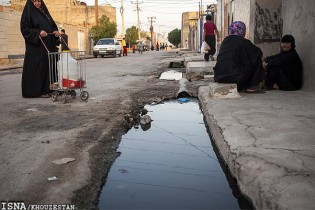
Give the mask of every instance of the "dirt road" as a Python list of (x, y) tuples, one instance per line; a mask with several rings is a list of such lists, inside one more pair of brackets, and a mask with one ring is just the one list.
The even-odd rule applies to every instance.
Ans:
[[(112, 162), (118, 155), (115, 150), (119, 143), (120, 138), (132, 125), (143, 105), (147, 103), (158, 102), (165, 99), (174, 97), (178, 88), (178, 81), (160, 81), (157, 76), (165, 69), (158, 65), (162, 60), (175, 54), (161, 51), (131, 54), (126, 57), (86, 59), (87, 71), (87, 91), (91, 94), (88, 102), (81, 101), (79, 97), (73, 100), (69, 99), (69, 103), (62, 104), (60, 99), (56, 102), (44, 98), (28, 99), (22, 98), (20, 89), (21, 79), (21, 69), (0, 72), (0, 95), (1, 99), (0, 106), (1, 114), (0, 123), (1, 127), (0, 148), (0, 201), (22, 201), (28, 204), (75, 204), (78, 209), (91, 209), (97, 206), (98, 194), (106, 178), (107, 173)], [(63, 158), (74, 158), (75, 161), (59, 165), (51, 162)], [(58, 180), (50, 181), (46, 178), (55, 176)]]

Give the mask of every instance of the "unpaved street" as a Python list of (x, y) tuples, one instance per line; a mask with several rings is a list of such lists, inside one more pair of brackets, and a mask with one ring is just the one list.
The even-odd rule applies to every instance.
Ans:
[[(1, 100), (0, 104), (1, 114), (0, 123), (1, 127), (0, 148), (0, 201), (11, 201), (15, 200), (22, 201), (28, 204), (74, 204), (80, 209), (89, 209), (97, 206), (98, 194), (111, 163), (118, 155), (115, 151), (121, 136), (130, 128), (138, 113), (145, 103), (158, 102), (165, 99), (174, 97), (178, 88), (178, 81), (159, 81), (158, 74), (165, 69), (159, 63), (164, 59), (177, 53), (161, 52), (150, 52), (130, 54), (126, 57), (87, 59), (87, 91), (91, 94), (88, 102), (81, 101), (80, 96), (73, 100), (69, 97), (69, 103), (62, 104), (59, 97), (57, 102), (52, 102), (50, 98), (42, 98), (26, 99), (21, 97), (21, 69), (5, 71), (0, 71), (0, 94)], [(55, 159), (74, 158), (75, 161), (60, 165), (52, 163)], [(58, 180), (50, 181), (46, 179), (55, 176)]]

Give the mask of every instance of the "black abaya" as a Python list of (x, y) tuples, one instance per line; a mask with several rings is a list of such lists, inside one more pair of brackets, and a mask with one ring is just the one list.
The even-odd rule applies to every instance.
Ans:
[[(27, 98), (32, 97), (39, 97), (50, 92), (49, 85), (49, 76), (48, 53), (44, 46), (39, 37), (40, 31), (43, 30), (48, 33), (52, 33), (54, 31), (59, 31), (56, 24), (48, 12), (47, 8), (42, 0), (42, 7), (45, 12), (45, 14), (37, 9), (33, 4), (31, 0), (27, 0), (26, 4), (22, 13), (20, 26), (21, 28), (21, 32), (25, 40), (25, 45), (26, 49), (23, 68), (22, 79), (22, 96)], [(58, 38), (53, 35), (48, 35), (47, 37), (43, 37), (42, 39), (46, 46), (49, 52), (56, 52), (56, 42)]]
[(283, 51), (280, 53), (266, 58), (267, 68), (267, 72), (265, 84), (268, 89), (272, 89), (274, 84), (277, 84), (280, 90), (284, 90), (288, 91), (299, 90), (302, 86), (302, 74), (303, 70), (302, 63), (298, 54), (294, 48), (289, 51)]
[(215, 82), (222, 83), (236, 83), (239, 90), (244, 90), (252, 87), (257, 85), (264, 80), (264, 71), (262, 65), (262, 51), (250, 41), (240, 36), (232, 35), (227, 36), (221, 44), (221, 47), (217, 58), (217, 62), (214, 68), (214, 78)]

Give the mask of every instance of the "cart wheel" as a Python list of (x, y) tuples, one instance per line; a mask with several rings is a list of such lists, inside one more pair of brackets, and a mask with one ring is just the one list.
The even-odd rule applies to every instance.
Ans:
[(89, 93), (86, 91), (82, 91), (80, 96), (82, 100), (86, 101), (89, 97)]
[(70, 93), (72, 99), (75, 99), (77, 94), (76, 94), (75, 90), (71, 90)]
[(57, 101), (58, 93), (57, 91), (53, 91), (51, 95), (51, 99), (53, 102)]
[(63, 92), (65, 93), (62, 93), (61, 98), (62, 103), (64, 103), (64, 105), (67, 101), (67, 93)]

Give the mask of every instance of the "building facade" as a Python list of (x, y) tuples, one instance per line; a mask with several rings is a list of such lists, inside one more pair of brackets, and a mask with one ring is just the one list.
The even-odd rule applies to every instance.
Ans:
[(314, 37), (315, 15), (315, 2), (306, 0), (295, 1), (293, 0), (218, 0), (217, 13), (217, 26), (223, 39), (228, 33), (228, 27), (231, 22), (238, 20), (245, 22), (247, 29), (246, 38), (250, 39), (253, 43), (262, 49), (265, 57), (279, 52), (279, 44), (281, 37), (285, 34), (290, 34), (294, 36), (296, 40), (296, 49), (300, 56), (303, 64), (304, 74), (303, 90), (314, 90), (315, 86), (313, 81), (315, 78), (315, 73), (313, 69), (315, 68), (315, 61), (313, 57), (315, 53), (314, 45), (311, 39)]
[[(69, 37), (69, 46), (71, 50), (81, 50), (90, 54), (92, 50), (93, 44), (91, 34), (91, 27), (95, 25), (96, 21), (95, 14), (96, 14), (94, 6), (88, 6), (83, 2), (71, 0), (45, 0), (45, 3), (56, 23), (59, 29), (65, 29), (65, 30)], [(25, 51), (24, 40), (20, 31), (20, 22), (21, 14), (27, 0), (11, 0), (11, 6), (0, 6), (0, 58), (5, 59), (15, 58), (23, 56)], [(105, 6), (98, 6), (98, 17), (105, 15), (111, 19), (109, 20), (116, 22), (116, 8), (107, 5)]]
[[(296, 49), (300, 56), (303, 64), (303, 90), (311, 91), (315, 90), (315, 84), (313, 81), (315, 78), (315, 61), (313, 58), (315, 55), (315, 49), (313, 41), (315, 24), (315, 1), (303, 0), (298, 1), (292, 0), (218, 0), (214, 12), (214, 20), (217, 26), (220, 36), (221, 42), (228, 34), (228, 26), (235, 20), (243, 21), (247, 25), (246, 38), (250, 40), (256, 45), (261, 48), (265, 57), (278, 53), (281, 37), (286, 34), (290, 34), (294, 36), (296, 41)], [(198, 22), (202, 18), (198, 16), (198, 12), (187, 12), (182, 14), (182, 32), (181, 36), (182, 40), (181, 46), (186, 49), (185, 42), (187, 39), (190, 50), (199, 51), (198, 38), (201, 31), (197, 27), (203, 28)], [(220, 43), (218, 43), (217, 52), (219, 51)], [(207, 11), (201, 11), (204, 13)]]
[[(186, 13), (182, 13), (182, 18), (181, 37), (181, 44), (182, 48), (188, 48), (189, 49), (194, 51), (198, 51), (199, 46), (197, 41), (200, 34), (199, 31), (200, 27), (199, 26), (199, 12), (184, 12)], [(186, 47), (186, 43), (188, 46), (189, 47)], [(187, 43), (186, 42), (187, 39)]]

